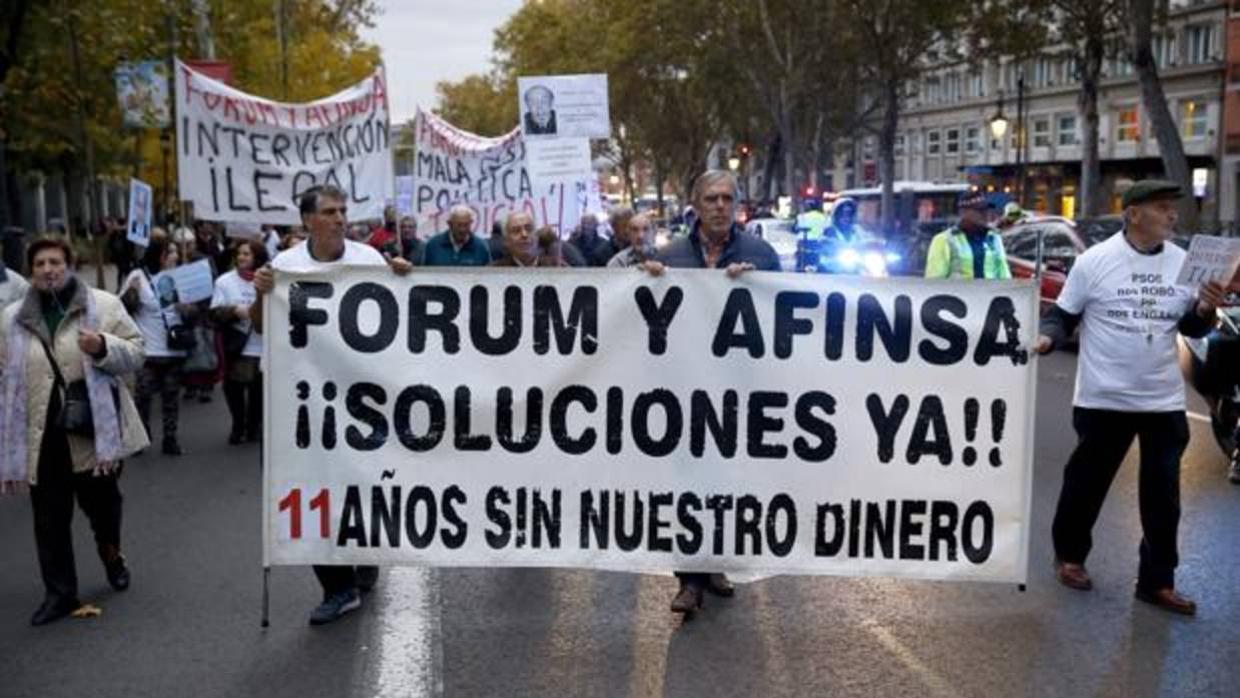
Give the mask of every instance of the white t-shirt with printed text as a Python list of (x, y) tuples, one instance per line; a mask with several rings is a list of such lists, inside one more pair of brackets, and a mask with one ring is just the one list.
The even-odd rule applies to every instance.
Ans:
[[(252, 281), (246, 281), (234, 269), (216, 279), (210, 307), (215, 308), (227, 306), (250, 306), (255, 302), (257, 294)], [(235, 320), (231, 323), (234, 328), (250, 335), (241, 356), (258, 357), (262, 355), (262, 337), (251, 331), (251, 323), (248, 318), (243, 320)]]
[(151, 278), (143, 268), (133, 270), (126, 279), (122, 289), (126, 289), (135, 281), (138, 291), (139, 306), (133, 317), (136, 325), (144, 337), (145, 356), (156, 358), (185, 357), (186, 351), (170, 349), (167, 344), (167, 332), (170, 327), (182, 324), (182, 319), (174, 304), (161, 308), (161, 301), (151, 283)]
[(1168, 412), (1185, 410), (1185, 390), (1178, 363), (1177, 324), (1195, 303), (1195, 289), (1174, 284), (1187, 253), (1169, 242), (1156, 254), (1143, 254), (1132, 247), (1121, 231), (1083, 253), (1076, 261), (1056, 302), (1066, 312), (1082, 316), (1074, 403), (1077, 407), (1133, 412)]

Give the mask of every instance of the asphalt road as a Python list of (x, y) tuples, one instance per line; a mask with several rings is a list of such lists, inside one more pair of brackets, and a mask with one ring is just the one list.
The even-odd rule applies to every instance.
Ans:
[(685, 624), (666, 610), (676, 584), (670, 577), (537, 569), (389, 569), (362, 610), (331, 626), (311, 629), (305, 620), (319, 593), (309, 569), (279, 567), (272, 573), (271, 628), (260, 629), (260, 476), (257, 448), (225, 446), (227, 418), (218, 392), (213, 405), (186, 404), (182, 414), (183, 458), (146, 455), (129, 462), (121, 485), (126, 497), (124, 539), (135, 580), (129, 592), (115, 594), (107, 586), (83, 516), (74, 520), (82, 597), (103, 607), (103, 617), (30, 628), (27, 620), (41, 598), (28, 498), (0, 498), (0, 695), (4, 698), (266, 696), (702, 696), (1240, 696), (1240, 584), (1240, 548), (1232, 537), (1240, 526), (1240, 489), (1225, 482), (1226, 463), (1202, 422), (1192, 421), (1193, 439), (1184, 462), (1180, 587), (1200, 602), (1199, 617), (1186, 620), (1132, 600), (1139, 534), (1134, 463), (1131, 457), (1117, 480), (1097, 530), (1090, 565), (1097, 588), (1088, 594), (1061, 588), (1052, 577), (1049, 525), (1064, 462), (1073, 444), (1069, 411), (1074, 356), (1062, 353), (1043, 360), (1040, 379), (1030, 584), (1023, 594), (1015, 586), (860, 579), (780, 577), (743, 585), (733, 600), (708, 599), (706, 610)]

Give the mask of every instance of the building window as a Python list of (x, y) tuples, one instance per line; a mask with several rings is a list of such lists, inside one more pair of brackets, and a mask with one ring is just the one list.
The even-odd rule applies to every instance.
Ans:
[(970, 155), (975, 154), (979, 151), (980, 143), (980, 128), (975, 126), (970, 126), (965, 129), (965, 152)]
[(893, 145), (894, 155), (898, 157), (903, 156), (905, 152), (905, 136), (902, 134), (897, 134)]
[(1175, 34), (1168, 34), (1154, 37), (1152, 41), (1152, 51), (1156, 63), (1159, 68), (1175, 67), (1179, 62), (1178, 49), (1178, 45)]
[(875, 159), (875, 147), (876, 141), (873, 136), (867, 136), (863, 141), (863, 150), (862, 159), (865, 161), (870, 161)]
[(958, 154), (960, 145), (960, 130), (957, 128), (946, 129), (946, 134), (945, 138), (946, 144), (946, 154)]
[(1051, 144), (1051, 126), (1050, 119), (1046, 117), (1037, 117), (1033, 119), (1033, 147), (1049, 147)]
[(1079, 139), (1077, 131), (1077, 118), (1075, 114), (1060, 114), (1057, 118), (1057, 142), (1059, 146), (1075, 146), (1079, 144)]
[(1181, 107), (1181, 125), (1183, 139), (1195, 139), (1205, 137), (1207, 130), (1207, 105), (1201, 101), (1184, 101)]
[(1117, 124), (1116, 141), (1122, 143), (1136, 143), (1140, 138), (1140, 126), (1138, 112), (1136, 105), (1122, 109), (1117, 112)]
[(1215, 45), (1215, 28), (1213, 24), (1189, 26), (1185, 30), (1185, 36), (1187, 51), (1187, 63), (1192, 64), (1199, 64), (1214, 61)]
[(936, 130), (927, 132), (927, 155), (938, 155), (940, 152), (940, 132)]

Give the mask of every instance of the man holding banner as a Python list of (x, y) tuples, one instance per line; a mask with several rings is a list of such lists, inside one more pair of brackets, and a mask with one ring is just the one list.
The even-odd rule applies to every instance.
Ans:
[[(250, 307), (250, 317), (255, 332), (263, 333), (263, 295), (274, 289), (274, 271), (293, 272), (317, 271), (336, 265), (375, 267), (389, 266), (396, 274), (407, 274), (413, 266), (404, 259), (390, 257), (386, 259), (371, 246), (345, 239), (347, 193), (330, 185), (310, 189), (302, 195), (299, 204), (303, 222), (310, 235), (309, 240), (278, 255), (272, 263), (255, 274), (254, 285), (258, 298)], [(360, 607), (362, 594), (373, 588), (378, 578), (378, 566), (314, 565), (313, 570), (324, 591), (322, 603), (313, 610), (309, 620), (312, 625), (327, 624)]]
[[(730, 171), (710, 170), (697, 177), (692, 192), (692, 204), (700, 216), (688, 236), (675, 241), (662, 251), (657, 260), (646, 262), (642, 267), (655, 276), (661, 275), (666, 267), (709, 269), (724, 269), (730, 278), (737, 278), (747, 270), (780, 271), (779, 256), (766, 241), (748, 234), (735, 222), (735, 206), (738, 183)], [(689, 614), (702, 607), (704, 590), (725, 597), (733, 596), (735, 588), (723, 573), (676, 572), (681, 587), (669, 606), (673, 613)]]
[(1178, 219), (1174, 201), (1184, 195), (1175, 182), (1143, 181), (1135, 183), (1123, 197), (1125, 229), (1079, 256), (1055, 305), (1044, 320), (1035, 350), (1043, 354), (1066, 342), (1078, 324), (1082, 330), (1072, 420), (1080, 441), (1067, 463), (1052, 530), (1056, 555), (1056, 577), (1064, 586), (1083, 591), (1093, 588), (1084, 564), (1092, 546), (1091, 533), (1112, 481), (1135, 437), (1140, 443), (1139, 505), (1143, 534), (1135, 596), (1139, 600), (1178, 614), (1195, 615), (1197, 604), (1175, 591), (1174, 573), (1178, 563), (1177, 533), (1180, 516), (1179, 486), (1180, 460), (1189, 438), (1183, 381), (1177, 362), (1177, 331), (1192, 338), (1206, 335), (1225, 290), (1218, 282), (1204, 284), (1195, 299), (1190, 289), (1175, 283), (1186, 253), (1170, 243)]

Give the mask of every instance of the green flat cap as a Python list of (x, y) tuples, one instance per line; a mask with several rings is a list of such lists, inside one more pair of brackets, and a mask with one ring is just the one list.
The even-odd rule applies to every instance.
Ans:
[(1176, 182), (1167, 180), (1141, 180), (1133, 184), (1123, 195), (1121, 205), (1125, 208), (1155, 200), (1172, 199), (1178, 199), (1184, 197), (1184, 192), (1181, 186)]

